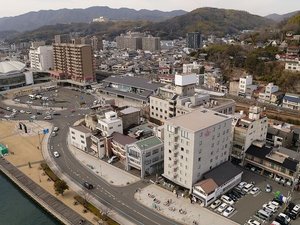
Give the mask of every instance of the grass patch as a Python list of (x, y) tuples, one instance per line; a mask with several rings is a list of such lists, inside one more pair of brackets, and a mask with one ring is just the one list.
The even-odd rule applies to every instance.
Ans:
[(49, 167), (46, 163), (41, 163), (41, 166), (44, 171), (49, 177), (51, 180), (55, 182), (55, 181), (59, 180), (59, 179)]
[(78, 195), (77, 195), (73, 198), (77, 201), (82, 205), (89, 211), (99, 218), (104, 221), (109, 225), (120, 225), (115, 221), (111, 219), (111, 218), (106, 215), (103, 215), (100, 210), (96, 208), (96, 207), (80, 196)]

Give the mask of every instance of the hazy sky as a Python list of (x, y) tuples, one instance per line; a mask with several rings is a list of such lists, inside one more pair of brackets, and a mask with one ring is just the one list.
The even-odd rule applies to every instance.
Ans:
[(196, 8), (208, 6), (212, 7), (234, 9), (245, 10), (251, 13), (261, 15), (266, 15), (272, 13), (277, 13), (281, 14), (293, 11), (300, 10), (300, 0), (0, 0), (0, 17), (17, 15), (31, 11), (37, 11), (43, 9), (75, 8), (86, 8), (92, 6), (108, 6), (114, 8), (127, 7), (137, 9), (156, 9), (166, 11), (177, 9), (182, 9), (188, 11), (190, 11)]

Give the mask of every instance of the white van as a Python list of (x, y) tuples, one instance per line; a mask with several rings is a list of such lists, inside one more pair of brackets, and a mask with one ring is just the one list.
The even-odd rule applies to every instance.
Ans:
[(272, 217), (272, 214), (261, 209), (262, 210), (257, 211), (256, 216), (264, 220), (268, 220), (267, 221)]
[(254, 185), (250, 183), (250, 184), (245, 185), (243, 188), (244, 191), (248, 193), (254, 186)]

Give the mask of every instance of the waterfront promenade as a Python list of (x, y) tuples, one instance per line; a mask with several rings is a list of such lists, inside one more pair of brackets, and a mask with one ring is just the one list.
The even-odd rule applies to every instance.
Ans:
[[(73, 210), (68, 207), (60, 201), (46, 191), (34, 182), (18, 169), (6, 160), (5, 158), (1, 157), (0, 160), (0, 170), (7, 176), (17, 185), (44, 208), (59, 220), (63, 223), (67, 225), (72, 225), (81, 224), (81, 220), (86, 220)], [(86, 221), (82, 224), (87, 225), (93, 225), (88, 221)]]

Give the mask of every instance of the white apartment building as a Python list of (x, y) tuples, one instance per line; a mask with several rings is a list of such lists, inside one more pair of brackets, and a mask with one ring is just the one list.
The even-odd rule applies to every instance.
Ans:
[(163, 170), (164, 150), (164, 144), (158, 137), (152, 136), (145, 139), (140, 140), (134, 143), (126, 145), (126, 170), (129, 171), (132, 167), (141, 171), (141, 178), (143, 178), (147, 175), (155, 174)]
[(252, 85), (253, 79), (252, 75), (246, 75), (248, 76), (239, 79), (239, 95), (244, 95), (246, 94), (247, 86), (248, 86)]
[(113, 132), (117, 132), (123, 134), (123, 128), (122, 119), (118, 118), (117, 113), (112, 111), (105, 113), (105, 117), (101, 119), (98, 119), (97, 129), (101, 131), (103, 136), (107, 137), (112, 135)]
[(273, 83), (269, 83), (265, 88), (265, 91), (261, 93), (259, 93), (259, 100), (265, 102), (270, 102), (271, 100), (271, 98), (272, 94), (279, 91), (279, 87)]
[(81, 125), (77, 125), (79, 126), (74, 126), (69, 128), (70, 142), (75, 147), (84, 151), (88, 151), (88, 148), (91, 144), (91, 130)]
[(199, 108), (199, 107), (208, 108), (224, 114), (230, 114), (234, 113), (235, 109), (235, 105), (234, 101), (230, 100), (219, 99), (219, 101), (211, 99), (208, 94), (195, 94), (195, 86), (196, 74), (175, 74), (175, 85), (167, 85), (164, 87), (160, 87), (156, 96), (150, 96), (150, 116), (154, 121), (158, 121), (161, 123), (165, 122), (168, 119), (176, 116), (185, 114), (193, 111)]
[(190, 113), (167, 120), (164, 125), (164, 147), (165, 151), (164, 158), (164, 172), (163, 176), (169, 180), (191, 191), (194, 184), (202, 178), (203, 174), (211, 170), (222, 163), (228, 160), (230, 152), (232, 136), (231, 128), (232, 118), (229, 116), (205, 109), (199, 109)]
[(40, 47), (30, 49), (29, 54), (30, 64), (32, 69), (38, 71), (47, 71), (54, 68), (53, 51), (53, 46), (38, 46)]
[(293, 71), (295, 72), (299, 72), (300, 70), (300, 60), (298, 59), (293, 60), (295, 61), (289, 61), (285, 63), (285, 70)]
[(242, 164), (245, 156), (245, 153), (254, 141), (260, 141), (265, 142), (266, 140), (268, 128), (268, 120), (266, 116), (262, 114), (262, 109), (256, 106), (251, 106), (249, 110), (249, 115), (247, 116), (242, 112), (234, 117), (233, 122), (233, 138), (231, 155), (233, 159)]
[(200, 68), (201, 70), (202, 65), (197, 63), (198, 62), (192, 62), (194, 63), (187, 64), (183, 64), (183, 73), (186, 74), (194, 73), (199, 74), (200, 72)]

